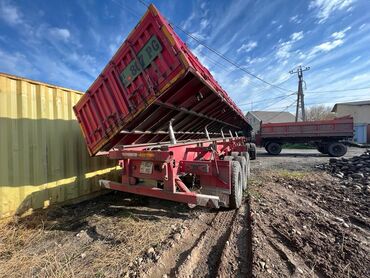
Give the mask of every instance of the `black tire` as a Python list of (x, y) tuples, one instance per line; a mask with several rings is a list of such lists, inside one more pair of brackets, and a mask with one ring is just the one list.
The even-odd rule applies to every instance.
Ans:
[(242, 157), (243, 155), (246, 159), (247, 167), (247, 178), (249, 179), (251, 171), (250, 170), (250, 156), (248, 152), (242, 152)]
[(256, 160), (257, 156), (256, 147), (257, 146), (253, 143), (248, 144), (250, 145), (248, 149), (249, 155), (250, 156), (250, 160)]
[(232, 156), (225, 156), (224, 159), (226, 161), (233, 161), (234, 159), (234, 157)]
[(245, 157), (243, 156), (238, 156), (237, 158), (236, 156), (234, 160), (239, 162), (241, 166), (242, 176), (242, 187), (243, 191), (246, 190), (247, 187), (248, 177), (247, 162)]
[(240, 207), (242, 200), (242, 196), (243, 192), (242, 187), (241, 181), (242, 183), (242, 176), (240, 163), (237, 161), (232, 161), (231, 164), (231, 194), (229, 197), (229, 207), (233, 209), (236, 209)]
[(347, 152), (347, 146), (344, 145), (344, 144), (337, 142), (332, 142), (334, 143), (330, 143), (328, 147), (328, 154), (333, 157), (339, 157), (345, 155)]
[(272, 155), (276, 155), (280, 154), (280, 153), (282, 149), (282, 148), (281, 144), (275, 142), (271, 142), (265, 147), (268, 153)]
[(317, 149), (320, 153), (324, 154), (328, 154), (328, 150), (327, 146), (321, 145), (317, 147)]
[(239, 152), (231, 152), (231, 156), (235, 157), (239, 156)]

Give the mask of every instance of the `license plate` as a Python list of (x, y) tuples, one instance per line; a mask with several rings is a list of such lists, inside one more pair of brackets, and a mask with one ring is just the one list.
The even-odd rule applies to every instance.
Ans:
[(145, 174), (152, 174), (153, 168), (153, 162), (146, 161), (142, 161), (140, 165), (140, 173)]
[(120, 78), (125, 87), (128, 87), (141, 72), (142, 70), (149, 66), (152, 61), (157, 57), (162, 50), (162, 47), (157, 37), (153, 35), (149, 40), (144, 46), (137, 54), (137, 59), (134, 58), (128, 65), (120, 74)]

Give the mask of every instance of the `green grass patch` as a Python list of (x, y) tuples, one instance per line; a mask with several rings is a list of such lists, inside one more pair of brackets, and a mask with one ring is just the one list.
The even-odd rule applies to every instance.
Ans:
[(283, 148), (288, 149), (315, 149), (315, 147), (311, 145), (303, 143), (288, 143), (283, 145)]
[(308, 173), (307, 172), (295, 171), (281, 170), (279, 170), (274, 173), (279, 177), (286, 179), (302, 179), (306, 177), (307, 177)]

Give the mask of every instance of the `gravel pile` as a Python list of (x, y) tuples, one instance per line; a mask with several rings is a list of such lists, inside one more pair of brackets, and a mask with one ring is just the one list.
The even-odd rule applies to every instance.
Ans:
[(363, 186), (367, 187), (370, 186), (370, 151), (368, 150), (359, 156), (355, 156), (351, 158), (332, 158), (329, 160), (329, 164), (321, 164), (316, 166), (316, 168), (322, 169), (327, 171), (334, 176), (346, 181), (345, 184), (352, 183), (356, 184), (358, 186)]

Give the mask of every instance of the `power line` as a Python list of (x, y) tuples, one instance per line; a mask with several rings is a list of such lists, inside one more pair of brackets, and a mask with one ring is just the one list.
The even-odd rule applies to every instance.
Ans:
[(305, 91), (308, 93), (322, 93), (339, 92), (346, 92), (362, 90), (370, 89), (370, 87), (363, 87), (361, 88), (355, 88), (343, 89), (333, 90), (317, 91)]
[[(267, 102), (278, 99), (282, 99), (280, 98), (284, 99), (286, 97), (291, 96), (296, 94), (297, 93), (292, 93), (287, 95), (275, 96), (277, 97), (266, 99), (268, 100), (253, 101), (253, 104)], [(248, 103), (244, 103), (242, 104), (238, 104), (238, 106), (246, 106), (250, 104)]]
[[(191, 38), (199, 44), (206, 48), (235, 67), (249, 75), (266, 84), (270, 86), (278, 89), (283, 91), (292, 92), (292, 91), (271, 83), (261, 78), (249, 71), (244, 68), (221, 53), (207, 45), (187, 31), (173, 22), (169, 21), (169, 23), (181, 31), (186, 35)], [(137, 0), (146, 7), (150, 6), (146, 3), (146, 2), (142, 0)]]
[(296, 102), (296, 100), (294, 100), (290, 105), (286, 106), (284, 110), (281, 111), (277, 114), (265, 121), (266, 122), (267, 122), (277, 117), (284, 112), (294, 105)]
[(292, 94), (287, 96), (286, 96), (278, 101), (275, 102), (267, 106), (264, 106), (258, 109), (262, 110), (265, 110), (271, 107), (284, 100), (288, 98), (294, 94)]
[[(231, 73), (235, 71), (226, 68), (227, 66), (206, 55), (205, 53), (200, 50), (199, 52), (204, 55), (203, 57), (211, 62), (214, 66), (218, 66), (220, 68), (224, 71), (228, 73)], [(255, 88), (260, 89), (260, 87), (251, 83), (247, 84)]]
[[(233, 71), (225, 69), (226, 66), (223, 64), (205, 55), (204, 57), (214, 64), (216, 66), (218, 66), (224, 70), (224, 71), (232, 73), (231, 72)], [(115, 0), (110, 0), (113, 2), (118, 5), (127, 10), (133, 15), (140, 18), (140, 15), (132, 9), (129, 7), (122, 5), (122, 3), (118, 2)], [(143, 1), (137, 0), (146, 7), (149, 7), (149, 5)], [(253, 87), (260, 89), (260, 87), (258, 87), (255, 85), (250, 83), (249, 85), (250, 85)], [(176, 27), (173, 23), (169, 21), (170, 24)], [(201, 50), (200, 52), (203, 54), (204, 54)], [(235, 67), (234, 64), (233, 66)], [(178, 28), (180, 28), (179, 26)]]

